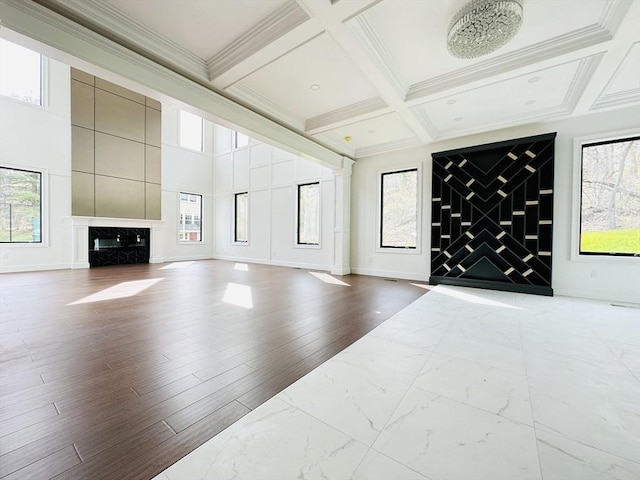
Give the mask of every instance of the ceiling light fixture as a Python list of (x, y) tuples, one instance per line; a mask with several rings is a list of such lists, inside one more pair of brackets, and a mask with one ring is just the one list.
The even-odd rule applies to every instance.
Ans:
[(525, 105), (531, 105), (537, 102), (535, 101), (537, 100), (529, 100), (525, 102)]
[(523, 0), (471, 0), (460, 9), (453, 18), (449, 27), (447, 39), (447, 46), (450, 53), (457, 58), (471, 59), (490, 53), (505, 45), (514, 37), (520, 28), (523, 18)]
[(528, 79), (529, 84), (530, 83), (535, 83), (539, 81), (540, 79), (540, 77), (539, 76), (535, 76)]
[(455, 104), (456, 102), (456, 100), (455, 99), (451, 99), (446, 102), (449, 105)]
[(316, 91), (320, 89), (320, 86), (317, 84), (312, 84), (311, 86), (310, 84), (310, 89)]

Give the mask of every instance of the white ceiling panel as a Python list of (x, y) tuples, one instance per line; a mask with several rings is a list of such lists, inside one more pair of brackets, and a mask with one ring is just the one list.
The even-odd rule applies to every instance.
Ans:
[(475, 60), (459, 59), (452, 56), (447, 52), (446, 41), (448, 25), (458, 8), (465, 3), (457, 0), (426, 1), (406, 0), (394, 0), (381, 2), (350, 22), (364, 21), (368, 23), (377, 40), (387, 52), (393, 65), (395, 75), (405, 87), (480, 62), (562, 35), (596, 24), (603, 13), (608, 0), (527, 0), (525, 4), (523, 24), (519, 32), (510, 43), (495, 52)]
[[(416, 137), (413, 132), (396, 112), (358, 122), (353, 124), (342, 126), (319, 134), (315, 137), (329, 142), (333, 145), (341, 145), (346, 149), (353, 151), (354, 156), (358, 150), (381, 144), (388, 144), (396, 140), (403, 140)], [(351, 140), (346, 140), (347, 136)]]
[(577, 60), (564, 64), (497, 82), (425, 103), (415, 109), (435, 130), (435, 136), (439, 137), (457, 132), (488, 130), (508, 124), (536, 117), (554, 115), (572, 107), (568, 103), (572, 95), (571, 88), (577, 84), (578, 76), (583, 73), (581, 68), (586, 60)]
[(104, 0), (109, 4), (156, 32), (205, 60), (209, 59), (264, 18), (287, 2), (287, 0), (179, 0)]
[[(302, 121), (335, 110), (378, 96), (377, 91), (364, 77), (336, 42), (328, 34), (322, 34), (260, 69), (239, 82), (239, 86), (248, 88), (273, 104)], [(313, 89), (312, 85), (317, 85), (317, 89)]]

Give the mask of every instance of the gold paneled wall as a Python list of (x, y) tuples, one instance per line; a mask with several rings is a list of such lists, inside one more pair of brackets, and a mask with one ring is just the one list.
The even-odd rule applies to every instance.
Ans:
[(72, 215), (87, 216), (161, 220), (161, 104), (157, 101), (76, 69), (72, 68), (71, 73), (72, 172)]

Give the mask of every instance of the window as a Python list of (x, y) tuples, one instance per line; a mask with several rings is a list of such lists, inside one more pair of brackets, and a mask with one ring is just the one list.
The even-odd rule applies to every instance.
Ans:
[(247, 191), (243, 193), (236, 193), (234, 197), (234, 241), (240, 243), (248, 243), (248, 217), (249, 213), (248, 209), (249, 195)]
[(241, 148), (247, 146), (249, 142), (249, 137), (239, 132), (235, 132), (234, 139), (234, 148)]
[(317, 182), (309, 184), (298, 185), (298, 207), (297, 230), (297, 243), (300, 245), (319, 245), (320, 237), (320, 184)]
[(31, 104), (38, 105), (42, 104), (42, 56), (36, 52), (2, 39), (0, 39), (0, 95), (10, 97)]
[(201, 152), (203, 151), (203, 119), (196, 115), (180, 110), (180, 124), (179, 128), (180, 146), (189, 149)]
[(181, 193), (180, 196), (180, 221), (179, 240), (186, 242), (198, 242), (202, 241), (202, 226), (200, 220), (202, 213), (202, 195)]
[(640, 136), (629, 137), (581, 144), (580, 226), (579, 245), (579, 255), (640, 256)]
[(42, 207), (41, 196), (42, 182), (41, 173), (4, 167), (0, 167), (0, 243), (42, 243), (41, 227)]
[(418, 169), (413, 169), (383, 173), (381, 179), (380, 226), (380, 248), (395, 248), (416, 249), (417, 245), (418, 217)]

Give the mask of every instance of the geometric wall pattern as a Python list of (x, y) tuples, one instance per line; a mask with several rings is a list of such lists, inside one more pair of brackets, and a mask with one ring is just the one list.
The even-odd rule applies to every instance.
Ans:
[(431, 249), (431, 284), (449, 284), (546, 295), (552, 295), (551, 278), (552, 252), (554, 147), (556, 132), (433, 154)]

